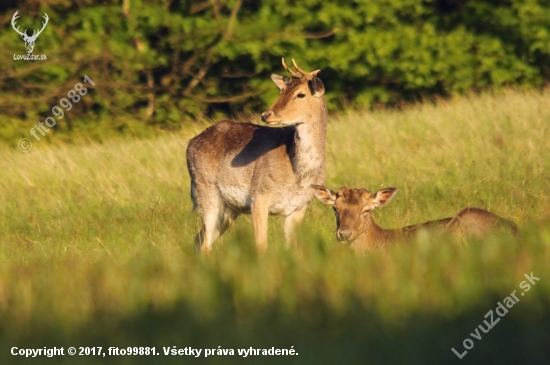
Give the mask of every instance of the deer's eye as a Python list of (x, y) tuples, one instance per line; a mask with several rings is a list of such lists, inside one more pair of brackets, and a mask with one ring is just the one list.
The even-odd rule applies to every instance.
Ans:
[(335, 214), (337, 218), (338, 216), (339, 218), (339, 212), (335, 209), (337, 208), (333, 208)]
[(300, 99), (305, 97), (305, 94), (301, 93), (300, 93), (296, 95), (297, 98), (301, 98)]
[(367, 210), (363, 210), (361, 214), (364, 215), (366, 215), (370, 213), (372, 211), (369, 209), (365, 209)]

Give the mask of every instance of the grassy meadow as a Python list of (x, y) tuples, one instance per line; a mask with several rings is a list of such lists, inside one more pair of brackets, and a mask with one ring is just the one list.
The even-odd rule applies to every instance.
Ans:
[[(353, 111), (329, 114), (326, 158), (328, 187), (353, 186), (373, 190), (394, 185), (400, 191), (389, 205), (373, 213), (380, 226), (390, 228), (453, 215), (466, 205), (484, 208), (518, 223), (521, 237), (489, 237), (482, 241), (459, 242), (447, 237), (422, 235), (416, 241), (358, 257), (335, 240), (335, 220), (331, 209), (314, 200), (299, 231), (300, 246), (285, 251), (281, 217), (270, 218), (269, 250), (262, 258), (255, 255), (250, 216), (241, 216), (229, 233), (215, 243), (213, 253), (205, 257), (194, 253), (193, 238), (199, 227), (197, 216), (192, 213), (185, 153), (187, 141), (202, 130), (207, 124), (191, 125), (181, 132), (161, 135), (150, 140), (117, 139), (98, 144), (84, 141), (67, 144), (38, 141), (28, 153), (0, 145), (0, 364), (140, 364), (183, 363), (196, 364), (455, 364), (548, 364), (550, 354), (550, 91), (507, 90), (407, 106), (403, 110)], [(26, 358), (9, 354), (13, 345), (22, 348), (98, 346), (104, 347), (153, 346), (162, 353), (162, 347), (235, 349), (235, 356), (95, 356), (75, 356)], [(489, 311), (518, 287), (531, 271), (539, 280), (479, 341), (470, 336)], [(237, 348), (289, 348), (294, 347), (298, 356), (238, 356)], [(465, 338), (471, 338), (475, 346), (460, 361), (450, 348), (463, 352)]]

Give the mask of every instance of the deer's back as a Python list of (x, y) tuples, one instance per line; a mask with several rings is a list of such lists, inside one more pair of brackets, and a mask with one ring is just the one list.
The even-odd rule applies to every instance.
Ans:
[(512, 222), (483, 209), (477, 208), (463, 208), (447, 226), (447, 230), (454, 233), (477, 236), (482, 236), (491, 233), (497, 233), (505, 231), (509, 232), (515, 235), (517, 234), (517, 226)]
[(402, 233), (404, 237), (408, 237), (413, 236), (421, 229), (434, 230), (444, 230), (448, 224), (454, 218), (446, 218), (442, 219), (429, 221), (423, 223), (407, 226), (402, 228)]
[(241, 212), (249, 212), (252, 198), (259, 194), (269, 194), (274, 203), (270, 210), (272, 214), (288, 214), (306, 201), (311, 201), (312, 195), (308, 187), (302, 193), (296, 185), (296, 178), (292, 169), (291, 159), (294, 151), (294, 127), (274, 128), (245, 123), (237, 123), (229, 121), (222, 121), (204, 131), (189, 142), (187, 150), (188, 166), (193, 185), (211, 189), (215, 187), (224, 203)]

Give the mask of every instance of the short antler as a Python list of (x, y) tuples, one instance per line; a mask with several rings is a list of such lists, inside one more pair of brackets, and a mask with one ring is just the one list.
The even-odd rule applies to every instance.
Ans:
[(17, 12), (13, 15), (11, 23), (14, 30), (18, 33), (23, 36), (26, 36), (26, 31), (23, 33), (19, 31), (19, 27), (16, 28), (16, 20), (18, 17), (18, 11), (15, 11)]
[[(287, 70), (293, 77), (300, 78), (302, 77), (302, 75), (291, 70), (286, 64), (283, 56), (282, 60), (282, 64), (286, 71)], [(294, 63), (294, 60), (293, 61)]]
[(304, 71), (299, 68), (294, 59), (292, 59), (292, 62), (296, 70), (308, 78), (312, 78), (318, 74), (321, 70), (316, 70), (312, 72), (308, 72), (310, 73)]
[(304, 71), (298, 67), (294, 59), (292, 59), (292, 61), (294, 68), (299, 72), (295, 72), (290, 69), (286, 64), (284, 60), (284, 58), (282, 58), (282, 64), (286, 71), (287, 70), (293, 77), (297, 78), (301, 78), (304, 77), (307, 79), (311, 79), (315, 76), (320, 72), (320, 70), (316, 70), (312, 72), (308, 72)]

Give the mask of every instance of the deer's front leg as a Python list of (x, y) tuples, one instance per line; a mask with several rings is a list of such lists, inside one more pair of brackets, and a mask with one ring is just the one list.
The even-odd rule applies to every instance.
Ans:
[(268, 218), (269, 210), (269, 200), (264, 197), (259, 197), (254, 199), (251, 206), (251, 211), (254, 234), (255, 242), (258, 253), (263, 254), (267, 249)]

